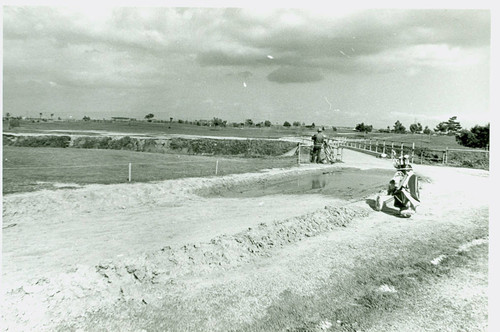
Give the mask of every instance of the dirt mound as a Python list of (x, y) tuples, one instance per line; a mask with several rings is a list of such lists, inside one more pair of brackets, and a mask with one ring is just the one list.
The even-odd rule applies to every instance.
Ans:
[(368, 210), (355, 209), (348, 207), (332, 207), (326, 206), (324, 209), (304, 215), (274, 222), (269, 224), (263, 223), (257, 227), (232, 235), (223, 235), (216, 237), (207, 243), (187, 244), (177, 249), (166, 247), (157, 252), (147, 256), (118, 263), (102, 263), (97, 268), (98, 272), (111, 282), (115, 282), (128, 275), (139, 282), (160, 283), (169, 283), (170, 279), (195, 272), (202, 272), (223, 266), (231, 268), (250, 261), (254, 258), (260, 256), (269, 256), (271, 250), (311, 237), (338, 227), (345, 227), (353, 218), (368, 216)]
[(230, 269), (262, 257), (271, 256), (273, 250), (334, 229), (348, 225), (354, 218), (367, 216), (369, 209), (363, 210), (348, 207), (326, 207), (311, 213), (266, 224), (262, 223), (257, 227), (232, 235), (221, 235), (208, 242), (187, 244), (178, 248), (166, 247), (156, 252), (137, 257), (99, 263), (95, 268), (80, 266), (67, 273), (35, 279), (6, 293), (3, 310), (4, 325), (14, 330), (19, 327), (42, 330), (48, 326), (40, 326), (40, 322), (58, 321), (63, 318), (69, 319), (114, 303), (118, 301), (135, 301), (149, 303), (159, 300), (154, 298), (155, 292), (147, 291), (157, 286), (164, 288), (175, 284), (185, 276), (198, 276), (208, 271)]

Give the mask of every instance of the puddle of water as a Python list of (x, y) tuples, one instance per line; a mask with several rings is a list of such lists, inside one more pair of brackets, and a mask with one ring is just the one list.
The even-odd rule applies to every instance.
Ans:
[(209, 194), (203, 196), (212, 197), (234, 198), (257, 197), (281, 194), (320, 194), (342, 199), (358, 199), (386, 188), (388, 182), (395, 173), (391, 170), (382, 170), (378, 169), (364, 170), (346, 168), (322, 173), (324, 172), (294, 175), (290, 175), (276, 179), (260, 180), (250, 184), (241, 185), (237, 185), (227, 188), (214, 188)]

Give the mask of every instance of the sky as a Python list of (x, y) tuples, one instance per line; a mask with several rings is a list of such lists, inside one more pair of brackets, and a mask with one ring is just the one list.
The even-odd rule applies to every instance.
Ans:
[(143, 119), (146, 114), (153, 113), (157, 119), (209, 119), (216, 117), (233, 122), (269, 120), (279, 124), (296, 121), (331, 126), (353, 126), (362, 122), (378, 128), (392, 127), (398, 119), (407, 127), (416, 121), (431, 128), (455, 115), (465, 128), (490, 122), (490, 52), (491, 14), (489, 10), (465, 9), (348, 9), (338, 7), (282, 8), (110, 7), (90, 5), (75, 7), (45, 6), (7, 6), (3, 8), (3, 112), (16, 116), (49, 116), (80, 119), (84, 116), (98, 119), (122, 116)]

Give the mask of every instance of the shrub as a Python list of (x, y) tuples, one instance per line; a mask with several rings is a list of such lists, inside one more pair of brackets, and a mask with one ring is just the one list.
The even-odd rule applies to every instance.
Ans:
[(71, 139), (70, 136), (21, 136), (12, 140), (10, 145), (26, 147), (55, 147), (64, 148), (68, 147)]
[(464, 129), (460, 131), (460, 132), (456, 134), (456, 141), (460, 144), (464, 146), (475, 148), (485, 148), (489, 146), (489, 136), (490, 128), (489, 124), (486, 126), (479, 126), (477, 125), (470, 130), (471, 131)]
[(277, 141), (255, 140), (228, 140), (206, 139), (195, 139), (173, 138), (170, 142), (170, 149), (178, 152), (183, 151), (192, 154), (225, 155), (262, 156), (277, 156), (283, 154), (296, 146), (297, 143)]

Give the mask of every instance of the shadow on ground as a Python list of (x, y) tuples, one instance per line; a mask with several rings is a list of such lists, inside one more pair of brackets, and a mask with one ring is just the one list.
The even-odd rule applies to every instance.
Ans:
[(373, 199), (366, 199), (365, 201), (368, 206), (373, 210), (378, 212), (382, 212), (386, 214), (394, 216), (400, 218), (405, 218), (399, 214), (399, 210), (387, 206), (387, 202), (386, 205), (385, 203), (381, 211), (377, 211), (376, 208), (376, 201)]

